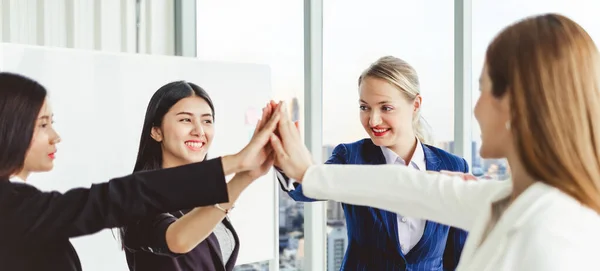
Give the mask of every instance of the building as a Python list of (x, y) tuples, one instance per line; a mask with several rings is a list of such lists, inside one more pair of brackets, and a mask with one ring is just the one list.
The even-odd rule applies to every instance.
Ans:
[(337, 271), (341, 269), (342, 264), (348, 243), (347, 229), (345, 224), (342, 222), (334, 222), (328, 223), (327, 230), (327, 271)]

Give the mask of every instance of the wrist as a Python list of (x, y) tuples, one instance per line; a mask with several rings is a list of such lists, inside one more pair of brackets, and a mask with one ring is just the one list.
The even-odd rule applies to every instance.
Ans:
[(215, 204), (214, 207), (220, 210), (225, 213), (225, 215), (229, 214), (230, 211), (234, 209), (235, 205), (232, 203), (230, 204)]
[(225, 176), (242, 171), (241, 158), (239, 157), (239, 153), (234, 155), (227, 155), (222, 157), (222, 163), (224, 174)]
[(295, 178), (298, 182), (302, 183), (304, 179), (305, 174), (308, 169), (311, 165), (307, 165), (300, 170), (298, 175), (297, 178)]

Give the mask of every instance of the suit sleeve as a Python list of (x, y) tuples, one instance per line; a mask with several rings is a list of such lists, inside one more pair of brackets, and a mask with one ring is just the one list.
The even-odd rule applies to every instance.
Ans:
[(151, 216), (131, 224), (125, 228), (124, 243), (126, 249), (132, 252), (143, 251), (159, 255), (175, 257), (181, 255), (176, 253), (171, 252), (166, 241), (166, 233), (169, 226), (177, 220), (177, 218), (169, 213), (164, 213), (156, 216)]
[[(458, 265), (462, 251), (466, 241), (468, 233), (460, 228), (450, 227), (445, 248), (443, 261), (444, 271), (451, 271), (455, 270)], [(464, 157), (462, 160), (463, 164), (462, 168), (464, 173), (469, 173), (469, 166)]]
[[(303, 188), (301, 184), (294, 182), (294, 180), (289, 178), (282, 172), (278, 169), (277, 177), (280, 182), (281, 188), (288, 193), (288, 195), (296, 201), (307, 202), (312, 202), (318, 200), (305, 196), (303, 192)], [(331, 155), (325, 164), (346, 164), (346, 159), (347, 151), (345, 145), (341, 144), (335, 147)], [(292, 190), (288, 185), (293, 184), (294, 188)]]
[(205, 206), (228, 201), (227, 189), (221, 159), (217, 158), (203, 162), (169, 169), (141, 172), (110, 180), (106, 183), (94, 184), (89, 189), (79, 188), (70, 190), (65, 193), (53, 192), (42, 192), (30, 186), (24, 185), (25, 190), (10, 184), (11, 193), (1, 193), (8, 196), (0, 199), (0, 216), (4, 221), (0, 223), (6, 225), (8, 230), (14, 233), (14, 237), (23, 239), (34, 238), (39, 239), (70, 238), (94, 233), (106, 228), (120, 227), (141, 219), (146, 216), (199, 206)]

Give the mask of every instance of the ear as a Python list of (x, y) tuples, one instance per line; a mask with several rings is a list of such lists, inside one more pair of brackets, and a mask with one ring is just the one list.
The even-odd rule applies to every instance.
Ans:
[(421, 95), (417, 94), (414, 100), (413, 101), (414, 112), (418, 112), (419, 111), (422, 104), (422, 99)]
[(151, 136), (154, 140), (158, 142), (162, 142), (163, 138), (161, 129), (158, 127), (152, 127), (151, 132)]
[(511, 97), (509, 92), (507, 90), (504, 95), (499, 99), (500, 106), (502, 114), (508, 122), (509, 121), (511, 120), (511, 110), (510, 99)]

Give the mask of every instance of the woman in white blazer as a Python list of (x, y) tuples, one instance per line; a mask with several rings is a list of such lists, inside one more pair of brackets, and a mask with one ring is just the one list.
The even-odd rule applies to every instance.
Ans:
[(460, 177), (435, 173), (423, 173), (408, 167), (389, 165), (374, 166), (360, 165), (312, 165), (310, 154), (302, 143), (299, 133), (287, 116), (281, 119), (278, 130), (280, 137), (271, 136), (272, 145), (278, 154), (276, 163), (289, 176), (302, 183), (306, 196), (380, 208), (461, 228), (470, 232), (457, 270), (545, 270), (600, 270), (597, 249), (600, 244), (600, 100), (600, 55), (591, 38), (579, 25), (567, 18), (556, 14), (548, 14), (522, 20), (502, 31), (488, 47), (485, 66), (480, 77), (481, 94), (474, 111), (481, 128), (482, 144), (480, 153), (483, 158), (507, 158), (513, 176), (510, 181), (466, 181)]

